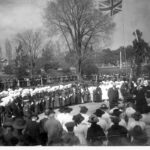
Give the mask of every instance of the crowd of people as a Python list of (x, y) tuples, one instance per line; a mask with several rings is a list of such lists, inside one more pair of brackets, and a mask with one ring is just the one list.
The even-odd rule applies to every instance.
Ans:
[[(150, 95), (150, 87), (149, 82), (139, 79), (136, 83), (127, 81), (103, 81), (96, 84), (97, 85), (79, 83), (79, 82), (63, 85), (32, 88), (25, 89), (19, 88), (15, 90), (9, 89), (0, 93), (1, 100), (0, 101), (0, 146), (33, 146), (37, 145), (48, 146), (87, 146), (85, 145), (94, 146), (127, 146), (150, 145), (149, 140), (150, 130), (149, 132), (150, 116), (150, 109), (149, 105)], [(86, 107), (86, 103), (91, 103), (95, 102), (99, 107), (89, 113), (89, 108)], [(72, 113), (74, 107), (69, 107), (78, 104), (81, 110), (74, 115)], [(43, 118), (38, 116), (43, 113), (44, 113)]]

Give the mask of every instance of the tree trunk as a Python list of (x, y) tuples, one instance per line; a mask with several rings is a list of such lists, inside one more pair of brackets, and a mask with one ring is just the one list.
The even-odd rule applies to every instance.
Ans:
[(82, 71), (81, 64), (81, 59), (79, 57), (78, 62), (78, 73), (77, 71), (78, 75), (78, 80), (81, 81), (82, 80), (81, 71)]

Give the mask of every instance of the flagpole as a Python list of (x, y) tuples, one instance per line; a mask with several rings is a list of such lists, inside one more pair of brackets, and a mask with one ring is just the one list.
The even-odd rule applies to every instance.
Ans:
[(120, 49), (120, 69), (122, 69), (122, 54)]

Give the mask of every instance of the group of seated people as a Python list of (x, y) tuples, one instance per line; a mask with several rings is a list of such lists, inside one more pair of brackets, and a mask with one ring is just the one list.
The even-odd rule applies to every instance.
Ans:
[(74, 116), (72, 113), (73, 109), (67, 106), (57, 109), (59, 110), (50, 109), (46, 109), (42, 117), (35, 114), (28, 113), (28, 114), (18, 117), (7, 114), (4, 119), (3, 123), (1, 123), (0, 130), (0, 146), (33, 146), (37, 145), (42, 146), (139, 146), (150, 145), (149, 140), (149, 130), (148, 126), (150, 118), (150, 114), (142, 114), (138, 112), (134, 109), (134, 104), (130, 103), (123, 107), (115, 107), (110, 110), (105, 103), (97, 103), (99, 106), (99, 108), (89, 112), (90, 107), (88, 108), (82, 104), (82, 106), (79, 105), (80, 109)]

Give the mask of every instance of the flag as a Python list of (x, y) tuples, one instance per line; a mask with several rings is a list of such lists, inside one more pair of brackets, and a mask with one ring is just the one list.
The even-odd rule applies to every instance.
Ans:
[(102, 11), (106, 12), (110, 12), (111, 16), (112, 16), (118, 13), (118, 12), (122, 11), (122, 1), (124, 0), (100, 0), (99, 3), (99, 9)]

